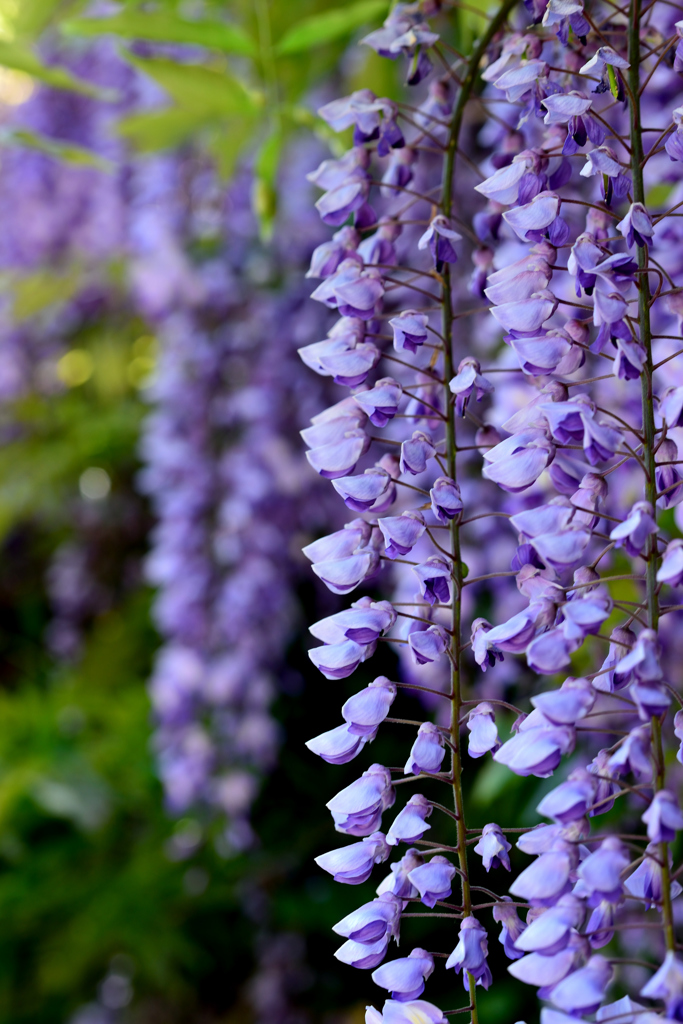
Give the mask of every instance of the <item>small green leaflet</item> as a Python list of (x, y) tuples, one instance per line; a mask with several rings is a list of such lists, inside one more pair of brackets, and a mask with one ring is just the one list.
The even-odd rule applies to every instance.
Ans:
[(165, 150), (180, 145), (206, 123), (197, 118), (196, 112), (174, 108), (168, 108), (129, 116), (118, 121), (116, 128), (119, 135), (123, 138), (139, 153), (145, 153)]
[(308, 50), (343, 37), (366, 24), (377, 19), (386, 13), (390, 5), (388, 0), (362, 0), (360, 2), (337, 8), (306, 18), (291, 28), (276, 45), (276, 53), (283, 56)]
[(29, 48), (16, 43), (0, 40), (0, 65), (9, 68), (26, 73), (52, 87), (70, 90), (97, 98), (106, 100), (116, 98), (114, 93), (109, 90), (99, 89), (77, 78), (65, 69), (58, 67), (49, 67), (43, 64)]
[(0, 134), (0, 145), (15, 145), (37, 150), (66, 163), (88, 167), (93, 167), (105, 171), (110, 171), (113, 167), (112, 163), (86, 148), (57, 140), (23, 129), (11, 129)]
[(104, 19), (84, 18), (68, 22), (62, 27), (65, 32), (72, 35), (97, 36), (112, 34), (125, 38), (167, 43), (194, 44), (218, 51), (246, 56), (255, 56), (256, 45), (246, 32), (239, 26), (225, 22), (209, 21), (192, 21), (180, 18), (172, 11), (146, 12), (131, 10), (116, 16)]
[(194, 112), (198, 118), (207, 119), (217, 116), (235, 115), (250, 116), (253, 112), (258, 100), (242, 84), (222, 70), (218, 70), (202, 64), (182, 64), (163, 58), (140, 58), (124, 50), (122, 55), (134, 66), (154, 79), (161, 87), (165, 89), (180, 108)]
[(13, 303), (12, 313), (17, 323), (27, 320), (51, 306), (67, 301), (77, 292), (83, 281), (82, 273), (77, 267), (58, 274), (51, 270), (40, 270), (24, 276), (13, 279), (10, 291)]

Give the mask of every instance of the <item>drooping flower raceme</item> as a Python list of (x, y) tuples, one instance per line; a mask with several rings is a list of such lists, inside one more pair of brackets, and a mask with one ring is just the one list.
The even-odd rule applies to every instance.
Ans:
[[(605, 2), (507, 1), (492, 14), (468, 58), (449, 56), (450, 11), (401, 3), (365, 42), (381, 55), (408, 62), (407, 82), (419, 91), (405, 106), (362, 90), (324, 107), (320, 115), (336, 130), (354, 126), (354, 148), (311, 174), (325, 192), (317, 208), (339, 232), (310, 269), (321, 279), (312, 298), (339, 312), (337, 325), (301, 350), (308, 367), (349, 389), (348, 396), (315, 418), (309, 460), (357, 516), (346, 528), (314, 542), (314, 571), (336, 593), (361, 593), (331, 631), (325, 620), (311, 628), (330, 648), (310, 655), (330, 679), (350, 675), (385, 642), (398, 654), (398, 679), (370, 685), (384, 698), (362, 736), (371, 739), (413, 686), (428, 692), (435, 721), (388, 720), (414, 731), (395, 770), (365, 763), (360, 733), (345, 728), (316, 751), (328, 760), (361, 759), (361, 777), (329, 802), (337, 828), (362, 840), (318, 860), (342, 881), (364, 878), (392, 846), (399, 856), (377, 890), (404, 902), (400, 914), (374, 901), (336, 927), (360, 926), (338, 954), (346, 963), (373, 968), (372, 980), (391, 994), (383, 1012), (368, 1010), (370, 1024), (421, 1003), (413, 1019), (438, 1020), (441, 1011), (420, 999), (430, 975), (444, 966), (420, 948), (390, 961), (391, 937), (410, 943), (410, 899), (439, 912), (446, 968), (461, 974), (474, 1020), (478, 989), (494, 983), (488, 963), (490, 915), (498, 924), (511, 975), (547, 1001), (542, 1024), (561, 1024), (598, 1011), (598, 1020), (619, 1016), (621, 1002), (604, 1005), (614, 980), (649, 1012), (683, 1020), (683, 962), (676, 943), (672, 844), (683, 824), (669, 742), (682, 738), (679, 631), (674, 624), (682, 606), (670, 591), (683, 581), (678, 443), (683, 417), (681, 220), (683, 154), (679, 25), (665, 3), (619, 9)], [(536, 799), (538, 827), (508, 819), (472, 829), (461, 777), (489, 759), (520, 778), (546, 780)], [(355, 610), (366, 600), (388, 614), (352, 639)], [(651, 967), (649, 981), (623, 968), (634, 959)], [(489, 874), (485, 889), (471, 883), (474, 870)]]

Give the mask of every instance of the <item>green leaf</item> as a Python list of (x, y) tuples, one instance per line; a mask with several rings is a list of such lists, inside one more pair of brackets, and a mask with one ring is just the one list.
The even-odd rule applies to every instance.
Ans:
[(13, 316), (18, 321), (26, 320), (54, 304), (66, 301), (76, 293), (82, 281), (82, 274), (77, 270), (72, 270), (65, 273), (58, 274), (51, 270), (41, 270), (12, 281), (11, 292), (13, 303)]
[(282, 137), (279, 130), (274, 130), (266, 139), (257, 154), (255, 162), (255, 179), (252, 195), (252, 201), (254, 212), (258, 220), (261, 236), (266, 242), (272, 235), (273, 227), (277, 209), (277, 197), (276, 182), (282, 147)]
[(387, 0), (361, 0), (361, 2), (323, 12), (305, 19), (292, 27), (276, 45), (276, 52), (281, 55), (287, 55), (302, 52), (346, 36), (355, 30), (385, 14), (390, 6)]
[(191, 21), (179, 17), (171, 11), (146, 12), (130, 10), (110, 18), (91, 18), (77, 19), (64, 24), (63, 29), (68, 34), (86, 36), (99, 36), (111, 34), (125, 38), (167, 43), (194, 44), (218, 51), (246, 56), (255, 56), (256, 44), (241, 27), (224, 22), (210, 21)]
[(28, 40), (35, 40), (53, 23), (60, 18), (64, 18), (70, 8), (76, 7), (81, 0), (26, 0), (15, 5), (13, 10), (9, 10), (10, 5), (6, 3), (0, 3), (5, 38)]
[(198, 121), (196, 114), (192, 111), (172, 108), (132, 115), (117, 122), (117, 131), (137, 152), (144, 153), (160, 151), (178, 146), (196, 132), (205, 122)]
[(227, 181), (232, 177), (237, 163), (242, 153), (253, 137), (257, 122), (253, 119), (242, 118), (240, 119), (228, 120), (221, 125), (219, 130), (206, 140), (207, 149), (215, 161), (218, 172), (223, 181)]
[(141, 58), (127, 52), (123, 55), (134, 66), (151, 77), (166, 90), (178, 106), (203, 118), (231, 115), (246, 116), (252, 114), (257, 105), (257, 98), (238, 81), (224, 71), (198, 64), (182, 64), (163, 58)]
[(22, 146), (42, 152), (59, 160), (73, 165), (93, 167), (105, 171), (112, 171), (114, 164), (110, 161), (105, 159), (85, 148), (37, 134), (25, 129), (12, 129), (0, 134), (0, 143), (7, 145), (13, 145)]
[(86, 95), (105, 100), (115, 98), (116, 94), (109, 90), (103, 90), (95, 87), (77, 78), (65, 69), (58, 67), (49, 67), (43, 64), (30, 49), (17, 43), (0, 40), (0, 65), (15, 70), (24, 72), (52, 87), (73, 91)]

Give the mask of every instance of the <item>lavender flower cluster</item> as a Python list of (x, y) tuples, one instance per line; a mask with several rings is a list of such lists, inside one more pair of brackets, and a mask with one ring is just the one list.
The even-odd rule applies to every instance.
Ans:
[[(507, 0), (489, 17), (468, 57), (450, 45), (458, 3), (396, 4), (383, 27), (362, 40), (385, 58), (406, 60), (408, 86), (421, 86), (419, 100), (395, 103), (364, 89), (324, 105), (318, 113), (336, 132), (353, 128), (353, 148), (308, 175), (323, 192), (316, 205), (323, 221), (337, 230), (314, 254), (309, 275), (319, 281), (311, 297), (340, 314), (327, 336), (300, 349), (305, 364), (350, 391), (303, 430), (309, 465), (328, 480), (356, 518), (304, 548), (315, 574), (337, 595), (368, 586), (373, 592), (311, 626), (313, 662), (330, 681), (348, 677), (386, 641), (398, 651), (401, 680), (380, 676), (342, 705), (343, 723), (308, 742), (311, 751), (334, 765), (356, 758), (386, 722), (414, 732), (404, 769), (373, 764), (327, 803), (337, 831), (357, 840), (317, 858), (318, 865), (342, 884), (361, 884), (404, 843), (373, 898), (333, 927), (345, 941), (336, 954), (343, 963), (372, 972), (372, 981), (389, 995), (382, 1011), (368, 1007), (366, 1024), (436, 1024), (465, 1012), (478, 1024), (477, 989), (493, 983), (487, 957), (492, 914), (513, 977), (539, 991), (542, 1024), (570, 1024), (589, 1015), (621, 1022), (683, 1020), (683, 960), (675, 929), (680, 892), (671, 846), (683, 825), (677, 794), (683, 725), (678, 587), (683, 583), (682, 480), (678, 450), (683, 424), (682, 298), (683, 22), (678, 4), (571, 0)], [(550, 779), (536, 810), (543, 820), (527, 829), (515, 821), (470, 828), (462, 781), (476, 758), (489, 757), (517, 776)], [(399, 959), (384, 959), (419, 904), (460, 928), (443, 953), (414, 948)], [(467, 1003), (445, 1012), (421, 998), (438, 958), (463, 979)], [(433, 722), (390, 717), (402, 693), (418, 692), (433, 710)], [(473, 856), (500, 879), (495, 890), (471, 884)], [(404, 785), (420, 785), (383, 832), (382, 819)], [(513, 839), (528, 865), (508, 884)], [(475, 268), (470, 276), (459, 271), (468, 252)]]
[[(307, 304), (295, 277), (287, 291), (278, 286), (283, 261), (262, 249), (249, 205), (250, 174), (241, 175), (225, 196), (210, 167), (197, 162), (192, 219), (181, 218), (182, 234), (172, 222), (173, 202), (150, 203), (149, 189), (160, 187), (159, 167), (142, 195), (141, 208), (155, 223), (144, 223), (145, 253), (138, 280), (138, 295), (160, 340), (160, 360), (149, 394), (153, 407), (143, 430), (141, 488), (150, 496), (156, 518), (147, 565), (148, 579), (158, 588), (153, 614), (163, 640), (150, 685), (158, 731), (155, 740), (168, 806), (174, 814), (206, 808), (228, 820), (225, 836), (231, 849), (242, 849), (254, 839), (247, 817), (262, 775), (274, 766), (279, 745), (278, 727), (270, 712), (279, 669), (296, 620), (296, 585), (300, 578), (290, 536), (318, 530), (321, 516), (336, 515), (318, 495), (320, 482), (310, 478), (296, 456), (297, 415), (309, 415), (324, 393), (309, 387), (296, 354), (297, 338), (322, 327), (326, 313)], [(291, 200), (282, 213), (297, 220), (299, 250), (287, 254), (295, 272), (320, 236), (317, 219), (292, 208)], [(190, 240), (206, 233), (221, 238), (220, 249), (208, 260), (193, 263), (184, 252)], [(189, 171), (173, 158), (164, 191), (178, 196)]]

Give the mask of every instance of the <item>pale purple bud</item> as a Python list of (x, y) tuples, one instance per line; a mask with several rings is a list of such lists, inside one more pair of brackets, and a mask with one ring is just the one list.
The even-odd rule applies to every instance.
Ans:
[(335, 881), (347, 884), (360, 884), (369, 878), (374, 864), (382, 863), (389, 858), (391, 851), (382, 832), (376, 832), (357, 843), (325, 853), (315, 858), (316, 864), (333, 876)]
[(571, 831), (576, 832), (577, 836), (582, 835), (582, 823), (575, 823), (569, 830), (557, 825), (539, 824), (520, 836), (516, 843), (517, 848), (528, 855), (536, 856), (554, 849), (557, 840), (561, 839)]
[(525, 952), (540, 953), (544, 955), (553, 955), (566, 948), (569, 942), (572, 929), (577, 929), (581, 924), (585, 915), (583, 904), (571, 893), (567, 893), (559, 899), (556, 905), (540, 912), (533, 919), (516, 942), (518, 949)]
[(448, 477), (440, 477), (435, 480), (430, 491), (431, 509), (438, 522), (446, 525), (462, 512), (463, 504), (458, 485)]
[(525, 490), (534, 483), (554, 458), (555, 448), (542, 430), (529, 429), (506, 439), (484, 454), (484, 459), (488, 463), (483, 470), (483, 476), (498, 484), (502, 489), (515, 493)]
[(594, 688), (604, 692), (611, 692), (622, 687), (628, 682), (628, 678), (622, 680), (614, 681), (614, 670), (617, 665), (629, 652), (633, 647), (636, 641), (636, 636), (631, 630), (620, 627), (616, 627), (609, 636), (611, 641), (607, 657), (603, 663), (600, 672), (593, 681)]
[(679, 763), (683, 763), (683, 708), (676, 713), (674, 717), (674, 732), (677, 739), (681, 740), (681, 744), (679, 745), (679, 749), (676, 756)]
[(582, 636), (568, 635), (563, 624), (556, 628), (552, 629), (536, 637), (529, 645), (526, 652), (527, 663), (532, 670), (541, 674), (553, 674), (561, 670), (570, 663), (572, 653), (578, 649), (582, 641)]
[(408, 641), (413, 656), (417, 664), (424, 664), (435, 661), (445, 652), (449, 644), (449, 638), (444, 628), (438, 625), (433, 625), (424, 630), (416, 631), (409, 634)]
[(454, 230), (445, 216), (439, 214), (433, 218), (428, 228), (418, 241), (418, 249), (423, 250), (429, 247), (437, 272), (441, 271), (444, 263), (456, 263), (457, 255), (452, 243), (463, 238)]
[(582, 557), (591, 539), (591, 531), (584, 525), (572, 523), (561, 532), (544, 534), (534, 537), (530, 542), (544, 563), (558, 570), (564, 570), (576, 564)]
[(377, 465), (356, 476), (344, 476), (332, 481), (333, 486), (348, 507), (355, 511), (380, 511), (392, 504), (395, 499), (396, 488), (391, 473)]
[(309, 544), (302, 549), (303, 554), (313, 562), (339, 559), (354, 554), (358, 549), (366, 546), (370, 538), (371, 526), (364, 520), (356, 519), (344, 525), (344, 528)]
[(617, 908), (615, 904), (605, 901), (600, 901), (592, 912), (586, 927), (586, 932), (591, 948), (596, 949), (602, 948), (610, 942), (614, 935), (614, 926)]
[(509, 205), (517, 201), (520, 182), (530, 169), (532, 161), (527, 154), (523, 153), (513, 158), (512, 162), (503, 167), (498, 169), (488, 178), (474, 187), (476, 191), (483, 195), (488, 199), (505, 205)]
[(631, 698), (635, 701), (641, 721), (648, 722), (653, 718), (658, 718), (665, 714), (671, 704), (671, 697), (669, 692), (660, 681), (636, 681), (630, 685), (629, 691)]
[(501, 745), (498, 735), (493, 706), (483, 701), (469, 712), (467, 723), (467, 727), (470, 733), (468, 744), (468, 752), (470, 757), (477, 758), (490, 751), (495, 752)]
[(493, 756), (495, 760), (506, 766), (517, 775), (525, 776), (534, 775), (541, 778), (550, 777), (560, 762), (562, 755), (572, 751), (575, 743), (575, 731), (567, 726), (555, 726), (536, 709), (525, 719), (516, 735), (512, 736)]
[(515, 960), (522, 957), (523, 953), (516, 947), (516, 943), (526, 926), (520, 919), (517, 912), (517, 907), (509, 905), (511, 901), (510, 897), (504, 896), (501, 903), (495, 905), (492, 912), (494, 920), (502, 925), (499, 940), (503, 946), (508, 959)]
[(675, 839), (677, 831), (683, 830), (683, 814), (679, 808), (677, 799), (674, 794), (665, 789), (655, 793), (649, 807), (643, 814), (641, 819), (647, 826), (648, 839), (653, 843), (671, 842)]
[(350, 731), (350, 727), (346, 723), (306, 742), (307, 748), (327, 762), (333, 764), (341, 764), (348, 763), (358, 754), (365, 743), (373, 740), (375, 734), (371, 733), (363, 736), (355, 735)]
[(540, 241), (539, 233), (544, 231), (558, 218), (560, 207), (560, 200), (558, 195), (550, 191), (544, 191), (535, 196), (529, 203), (515, 208), (503, 214), (503, 218), (515, 232), (522, 241)]
[(405, 188), (413, 178), (412, 166), (416, 162), (418, 155), (417, 151), (408, 147), (404, 147), (393, 151), (387, 167), (382, 176), (382, 183), (381, 194), (387, 197), (400, 194), (401, 189)]
[[(413, 1000), (406, 1002), (400, 1002), (393, 1000), (387, 1000), (384, 1005), (382, 1015), (372, 1007), (368, 1007), (366, 1014), (366, 1024), (446, 1024), (447, 1020), (440, 1009), (425, 1000)], [(375, 1017), (369, 1015), (370, 1011), (374, 1011)]]
[[(348, 227), (342, 227), (340, 231), (336, 232), (331, 240), (323, 243), (316, 248), (312, 254), (310, 268), (306, 275), (307, 278), (325, 278), (334, 274), (342, 261), (347, 258), (353, 258), (353, 253), (357, 248), (360, 241), (360, 236), (354, 228)], [(360, 151), (366, 153), (365, 149)]]
[(444, 738), (440, 729), (431, 722), (425, 722), (419, 728), (417, 737), (411, 749), (409, 757), (404, 770), (404, 774), (436, 773), (440, 769), (445, 753)]
[(652, 239), (654, 232), (651, 217), (642, 203), (637, 202), (631, 204), (627, 213), (621, 221), (616, 225), (617, 229), (624, 237), (628, 248), (632, 248), (634, 243), (641, 247), (645, 246)]
[(301, 436), (308, 448), (313, 449), (343, 441), (350, 431), (362, 428), (366, 420), (365, 414), (359, 410), (357, 415), (347, 415), (317, 424), (300, 431)]
[(664, 1001), (668, 1017), (678, 1020), (683, 1012), (683, 962), (674, 951), (668, 951), (661, 966), (640, 991), (640, 995), (653, 999)]
[(374, 763), (361, 777), (334, 796), (326, 805), (332, 814), (336, 830), (355, 836), (369, 835), (376, 831), (381, 821), (382, 812), (393, 805), (395, 798), (395, 791), (391, 783), (391, 773), (384, 767)]
[(557, 847), (541, 855), (519, 875), (510, 887), (510, 892), (515, 896), (522, 898), (533, 906), (546, 907), (553, 906), (572, 886), (571, 876), (574, 868), (575, 851), (566, 844), (558, 843)]
[(660, 494), (657, 504), (665, 508), (672, 507), (679, 503), (683, 495), (683, 487), (681, 475), (676, 464), (679, 454), (677, 445), (673, 440), (667, 438), (661, 442), (656, 453), (656, 464), (655, 475), (657, 490)]
[(388, 962), (373, 972), (372, 979), (377, 985), (390, 991), (392, 999), (402, 1002), (407, 1002), (415, 999), (424, 991), (425, 981), (431, 974), (434, 968), (434, 962), (432, 956), (421, 948), (414, 948), (408, 957)]
[(573, 510), (566, 498), (557, 498), (547, 504), (524, 510), (511, 516), (510, 523), (518, 532), (531, 539), (544, 534), (552, 534), (562, 531), (568, 526), (573, 514)]
[[(327, 159), (322, 162), (315, 171), (306, 174), (306, 180), (325, 190), (333, 189), (345, 183), (351, 178), (362, 176), (369, 165), (370, 153), (363, 147), (358, 146), (349, 150), (339, 159)], [(335, 234), (334, 239), (339, 241), (351, 248), (355, 249), (360, 239), (354, 229), (344, 228)]]
[(306, 457), (310, 465), (323, 477), (333, 480), (347, 475), (353, 472), (359, 460), (369, 446), (370, 440), (362, 429), (350, 429), (339, 442), (324, 445), (306, 452)]
[(431, 815), (433, 808), (431, 803), (421, 794), (416, 794), (411, 797), (406, 805), (395, 819), (387, 833), (386, 838), (389, 845), (396, 846), (400, 842), (410, 843), (420, 839), (432, 827), (427, 824), (425, 819)]
[(643, 780), (649, 780), (652, 776), (652, 763), (650, 755), (651, 745), (651, 732), (649, 726), (638, 726), (632, 730), (607, 761), (607, 768), (618, 775), (631, 772)]
[(620, 787), (615, 780), (616, 774), (610, 766), (610, 754), (609, 750), (604, 749), (599, 751), (593, 760), (587, 766), (587, 770), (596, 777), (597, 785), (593, 805), (589, 813), (589, 817), (600, 815), (610, 810), (614, 804), (614, 796), (620, 792)]
[(587, 898), (588, 906), (597, 907), (600, 902), (620, 903), (623, 893), (622, 874), (630, 862), (626, 849), (617, 837), (609, 836), (601, 843), (600, 847), (584, 859), (579, 866), (577, 872), (580, 883), (581, 895)]
[(390, 874), (384, 878), (376, 890), (378, 895), (384, 892), (392, 892), (403, 900), (413, 899), (419, 895), (409, 876), (411, 871), (423, 863), (424, 859), (418, 850), (410, 848), (400, 860), (390, 865)]
[(399, 516), (382, 518), (377, 522), (385, 542), (385, 554), (392, 559), (400, 557), (409, 553), (425, 531), (425, 522), (422, 513), (418, 511), (406, 511)]
[[(572, 91), (567, 94), (559, 93), (546, 96), (542, 102), (547, 111), (544, 121), (545, 125), (566, 124), (572, 117), (579, 117), (589, 111), (593, 101), (584, 97), (580, 92)], [(579, 10), (579, 4), (571, 4)]]
[(659, 410), (662, 418), (670, 428), (683, 426), (683, 387), (670, 387), (663, 392), (659, 406)]
[(361, 645), (351, 640), (346, 640), (339, 643), (334, 643), (309, 650), (308, 655), (312, 662), (326, 678), (331, 679), (345, 678), (352, 674), (361, 662), (369, 655), (374, 653), (375, 645)]
[(374, 734), (378, 726), (386, 717), (395, 698), (397, 690), (396, 685), (388, 680), (386, 676), (379, 676), (365, 688), (354, 695), (346, 701), (341, 710), (342, 716), (349, 725), (352, 733), (360, 736)]
[(415, 353), (420, 346), (427, 340), (428, 334), (427, 327), (428, 319), (427, 315), (410, 310), (399, 313), (399, 316), (388, 321), (393, 330), (394, 336), (393, 342), (395, 350), (400, 352), (406, 350)]
[(362, 645), (368, 645), (376, 641), (381, 634), (393, 626), (396, 620), (396, 613), (389, 601), (374, 602), (370, 597), (364, 597), (353, 603), (351, 607), (319, 621), (310, 626), (309, 630), (313, 636), (328, 644), (340, 643), (348, 639)]
[[(612, 1003), (603, 1006), (596, 1012), (596, 1021), (600, 1024), (604, 1022), (618, 1018), (620, 1024), (635, 1024), (634, 1018), (637, 1016), (639, 1020), (643, 1019), (640, 1012), (644, 1009), (641, 1005), (637, 1003), (628, 996), (625, 996), (620, 999)], [(652, 1024), (646, 1020), (645, 1024)]]
[(568, 335), (562, 329), (554, 328), (538, 336), (517, 338), (511, 335), (506, 339), (518, 357), (522, 370), (531, 376), (543, 376), (552, 373), (563, 375), (569, 375), (582, 366), (585, 361), (585, 352), (578, 346), (574, 345)]
[(634, 504), (627, 519), (615, 527), (610, 534), (610, 539), (616, 542), (616, 547), (623, 547), (630, 556), (635, 558), (641, 553), (650, 535), (657, 534), (658, 530), (654, 517), (654, 512), (651, 504), (646, 501), (639, 501)]
[(559, 824), (565, 825), (585, 817), (593, 801), (596, 788), (596, 780), (585, 768), (576, 768), (569, 774), (568, 778), (545, 796), (536, 808), (539, 813), (551, 818)]
[[(644, 860), (624, 882), (624, 886), (628, 893), (640, 899), (645, 900), (645, 909), (649, 910), (653, 906), (661, 906), (663, 894), (663, 881), (661, 865), (659, 861), (660, 849), (659, 844), (651, 843), (646, 848)], [(670, 888), (671, 900), (675, 899), (683, 890), (678, 881), (673, 881)], [(669, 861), (671, 865), (672, 855), (669, 850)]]
[(585, 965), (566, 977), (553, 988), (548, 997), (557, 1007), (571, 1014), (588, 1015), (595, 1012), (602, 1001), (613, 974), (612, 968), (607, 960), (599, 954), (594, 954)]
[(422, 903), (431, 908), (435, 906), (438, 901), (442, 901), (448, 898), (452, 891), (452, 880), (456, 873), (455, 869), (445, 857), (437, 855), (428, 862), (413, 869), (409, 875), (409, 879), (419, 892)]
[(547, 289), (543, 289), (522, 300), (507, 302), (491, 308), (491, 313), (506, 331), (535, 332), (553, 315), (558, 305), (558, 301), (554, 294)]
[(402, 395), (402, 386), (391, 377), (379, 379), (372, 389), (358, 393), (353, 397), (367, 415), (372, 423), (379, 428), (384, 427), (396, 414)]
[(314, 203), (324, 224), (332, 226), (338, 226), (343, 225), (350, 215), (361, 208), (366, 202), (370, 187), (367, 178), (356, 176), (326, 192)]
[[(572, 933), (568, 942), (561, 950), (547, 953), (531, 952), (520, 960), (508, 966), (508, 970), (511, 975), (524, 983), (536, 986), (540, 989), (539, 995), (542, 999), (547, 996), (550, 987), (556, 985), (569, 975), (583, 959), (588, 947), (587, 941), (576, 933)], [(544, 917), (552, 911), (547, 911)]]
[(668, 544), (660, 567), (657, 574), (657, 581), (661, 583), (665, 583), (673, 587), (679, 586), (683, 580), (683, 540), (679, 539), (675, 539)]
[(639, 343), (616, 336), (617, 355), (614, 365), (614, 373), (617, 378), (627, 380), (635, 380), (642, 374), (647, 357), (645, 348)]
[(342, 962), (358, 969), (372, 969), (382, 962), (387, 952), (389, 941), (389, 934), (370, 944), (348, 940), (334, 953), (335, 957)]
[(533, 706), (540, 709), (545, 718), (556, 725), (573, 725), (591, 711), (596, 699), (596, 695), (590, 682), (583, 678), (568, 677), (559, 689), (543, 693), (531, 698), (531, 702)]
[(483, 864), (487, 872), (492, 868), (503, 867), (507, 870), (511, 871), (509, 856), (511, 845), (505, 838), (503, 832), (497, 824), (491, 823), (484, 826), (480, 839), (474, 847), (474, 852), (479, 854), (482, 858)]
[(537, 84), (539, 79), (547, 75), (548, 64), (541, 60), (523, 60), (519, 65), (504, 73), (494, 81), (495, 88), (505, 91), (507, 102), (515, 103), (528, 93)]
[(595, 71), (598, 74), (602, 74), (606, 65), (610, 65), (617, 68), (626, 69), (630, 67), (629, 62), (623, 58), (612, 48), (608, 46), (601, 46), (591, 59), (580, 69), (580, 73), (590, 75), (591, 71)]
[(662, 672), (659, 662), (660, 649), (656, 633), (650, 629), (643, 629), (639, 635), (633, 649), (629, 652), (616, 664), (613, 672), (615, 684), (619, 686), (624, 685), (634, 678), (644, 682), (656, 681), (662, 678)]
[(430, 556), (425, 562), (411, 568), (417, 576), (421, 595), (430, 605), (440, 602), (447, 605), (451, 599), (451, 587), (452, 567), (450, 563), (438, 556)]
[(400, 916), (403, 902), (391, 893), (384, 893), (376, 899), (358, 908), (333, 926), (332, 930), (337, 934), (352, 941), (367, 944), (373, 944), (386, 936), (396, 938), (398, 934)]
[(401, 472), (407, 472), (413, 475), (418, 475), (426, 469), (427, 461), (435, 456), (436, 449), (429, 434), (419, 430), (413, 432), (411, 439), (403, 442), (401, 446), (400, 465)]
[(335, 383), (350, 387), (355, 387), (363, 383), (380, 358), (381, 353), (373, 343), (364, 342), (351, 349), (335, 350), (319, 355), (318, 361), (326, 374), (333, 377)]
[(460, 926), (460, 935), (458, 943), (446, 962), (446, 969), (454, 968), (457, 973), (463, 972), (463, 982), (465, 989), (469, 989), (468, 973), (475, 979), (476, 984), (487, 990), (492, 980), (491, 973), (486, 960), (488, 950), (487, 935), (486, 931), (476, 918), (470, 915), (464, 918)]
[(485, 395), (494, 391), (494, 385), (481, 374), (479, 361), (471, 357), (467, 357), (459, 363), (457, 375), (450, 380), (449, 385), (450, 390), (456, 397), (456, 413), (460, 416), (464, 416), (470, 397), (474, 394), (478, 403)]
[(354, 589), (362, 582), (375, 574), (379, 565), (378, 553), (368, 548), (345, 558), (315, 562), (312, 567), (314, 572), (333, 593), (345, 594)]

